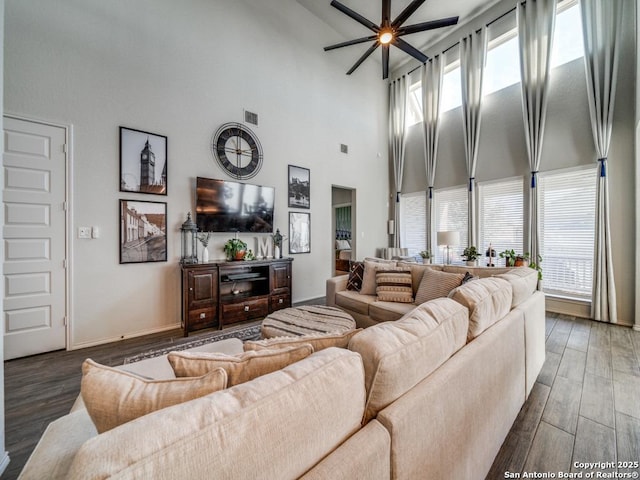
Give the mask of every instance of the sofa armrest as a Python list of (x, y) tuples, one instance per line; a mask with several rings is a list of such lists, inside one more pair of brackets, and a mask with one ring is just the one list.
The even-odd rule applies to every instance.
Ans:
[(335, 296), (338, 292), (346, 290), (347, 288), (348, 275), (342, 275), (330, 278), (326, 282), (326, 302), (327, 306), (336, 306), (335, 300)]

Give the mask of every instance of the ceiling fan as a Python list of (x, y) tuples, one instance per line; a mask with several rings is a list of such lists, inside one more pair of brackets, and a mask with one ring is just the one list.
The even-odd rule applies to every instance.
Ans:
[(336, 0), (332, 0), (331, 5), (356, 21), (373, 31), (374, 35), (360, 38), (324, 47), (326, 51), (370, 41), (374, 42), (346, 74), (351, 75), (378, 46), (382, 46), (382, 78), (387, 80), (389, 71), (389, 46), (393, 45), (423, 63), (427, 61), (428, 57), (399, 37), (410, 34), (440, 28), (457, 24), (459, 17), (451, 17), (405, 26), (401, 26), (426, 0), (413, 0), (392, 22), (390, 18), (391, 10), (391, 0), (382, 0), (382, 16), (380, 26), (374, 23)]

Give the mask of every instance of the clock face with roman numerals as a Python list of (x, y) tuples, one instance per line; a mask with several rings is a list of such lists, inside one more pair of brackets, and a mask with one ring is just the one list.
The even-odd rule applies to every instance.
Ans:
[(226, 123), (221, 126), (212, 137), (212, 152), (218, 163), (230, 176), (236, 179), (246, 179), (251, 178), (257, 174), (261, 167), (263, 158), (262, 148), (258, 139), (252, 131), (243, 125), (238, 123)]

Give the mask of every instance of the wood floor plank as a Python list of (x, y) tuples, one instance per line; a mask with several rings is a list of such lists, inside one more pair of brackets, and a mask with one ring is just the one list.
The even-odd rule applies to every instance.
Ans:
[(632, 346), (626, 345), (624, 346), (612, 347), (612, 369), (618, 371), (640, 377), (640, 368), (634, 351)]
[(581, 351), (570, 348), (567, 346), (562, 357), (557, 373), (557, 375), (576, 381), (582, 382), (584, 375), (586, 364), (586, 359), (587, 355), (586, 351)]
[(521, 472), (523, 468), (529, 451), (533, 442), (534, 437), (550, 392), (549, 386), (536, 382), (533, 387), (529, 397), (522, 408), (511, 429), (486, 478), (504, 478), (505, 472)]
[(615, 429), (615, 414), (614, 405), (613, 382), (611, 379), (587, 373), (584, 379), (580, 409), (580, 415), (591, 420)]
[(580, 351), (587, 352), (591, 330), (590, 321), (582, 319), (576, 319), (567, 343), (567, 347)]
[(556, 376), (543, 415), (542, 420), (547, 423), (563, 430), (571, 434), (575, 434), (579, 410), (582, 391), (582, 382), (577, 381), (558, 376)]
[(557, 315), (552, 313), (547, 313), (545, 320), (545, 338), (549, 338), (548, 337), (552, 331), (557, 321)]
[(640, 420), (640, 377), (614, 370), (614, 377), (613, 381), (614, 387), (614, 403), (616, 411)]
[(553, 330), (549, 336), (546, 341), (546, 351), (556, 353), (562, 355), (566, 346), (570, 333), (570, 331), (566, 331), (557, 328), (557, 326)]
[(606, 350), (610, 350), (611, 346), (610, 335), (610, 326), (612, 325), (594, 321), (592, 325), (590, 339), (589, 343), (589, 347), (592, 347)]
[(538, 376), (537, 381), (541, 383), (550, 387), (552, 386), (556, 376), (562, 357), (562, 355), (557, 353), (547, 351), (544, 363), (542, 368)]
[[(616, 438), (614, 429), (600, 424), (583, 417), (579, 417), (572, 459), (572, 472), (590, 472), (594, 471), (603, 472), (613, 472), (617, 470), (615, 463), (616, 455)], [(601, 469), (585, 468), (576, 468), (576, 463), (587, 463), (602, 462), (606, 464), (614, 463), (610, 467)]]
[[(616, 417), (617, 461), (627, 462), (640, 461), (640, 420), (617, 412)], [(631, 472), (639, 470), (630, 466), (626, 468), (619, 468), (619, 472)]]
[(611, 379), (613, 378), (612, 356), (610, 348), (604, 349), (590, 346), (587, 353), (586, 372), (591, 374), (600, 376)]
[(523, 472), (568, 472), (570, 469), (573, 450), (574, 436), (543, 421), (542, 421), (537, 430), (534, 440), (523, 469)]

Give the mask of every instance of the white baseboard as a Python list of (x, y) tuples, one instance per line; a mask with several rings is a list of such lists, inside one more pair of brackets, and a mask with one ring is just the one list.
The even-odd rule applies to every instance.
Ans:
[(640, 331), (640, 324), (634, 324), (633, 329), (637, 331)]
[(96, 341), (80, 343), (75, 344), (70, 346), (68, 350), (75, 350), (110, 343), (117, 342), (126, 339), (138, 337), (167, 331), (181, 328), (181, 323), (177, 323), (172, 325), (136, 332), (131, 334), (108, 338), (101, 339)]
[(0, 475), (2, 475), (6, 469), (10, 462), (9, 453), (10, 452), (5, 451), (0, 462)]
[(546, 311), (556, 313), (584, 318), (591, 318), (590, 307), (590, 303), (555, 297), (547, 295), (546, 298), (545, 307)]

